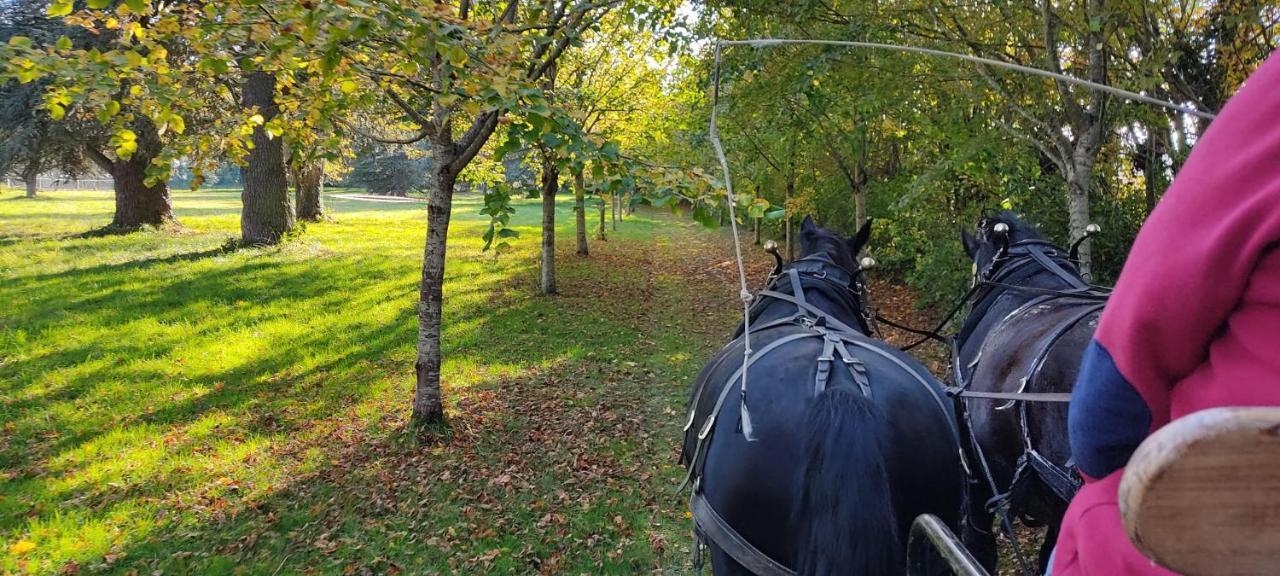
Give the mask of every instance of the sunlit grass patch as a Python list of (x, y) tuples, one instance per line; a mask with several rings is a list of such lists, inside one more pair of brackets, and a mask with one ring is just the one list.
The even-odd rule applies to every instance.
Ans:
[(536, 296), (538, 201), (521, 199), (512, 226), (523, 234), (501, 258), (481, 250), (480, 198), (460, 195), (452, 225), (445, 309), (443, 378), (450, 421), (431, 442), (405, 434), (416, 341), (416, 304), (426, 206), (327, 198), (333, 220), (308, 225), (304, 234), (278, 247), (227, 250), (228, 239), (238, 236), (238, 191), (175, 192), (180, 231), (151, 230), (125, 236), (83, 236), (110, 220), (110, 193), (52, 192), (36, 203), (0, 196), (0, 404), (0, 573), (81, 571), (117, 573), (339, 573), (358, 568), (378, 573), (535, 572), (631, 573), (663, 567), (679, 572), (687, 546), (673, 453), (688, 379), (732, 324), (732, 285), (713, 273), (725, 237), (655, 213), (629, 218), (585, 259), (572, 254), (572, 208), (560, 204), (560, 296)]

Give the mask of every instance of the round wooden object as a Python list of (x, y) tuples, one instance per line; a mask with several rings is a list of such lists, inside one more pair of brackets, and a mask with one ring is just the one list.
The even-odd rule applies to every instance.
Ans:
[(1280, 574), (1280, 408), (1274, 407), (1214, 408), (1189, 415), (1165, 426), (1142, 443), (1129, 462), (1120, 486), (1119, 503), (1127, 534), (1140, 551), (1160, 565), (1189, 576)]

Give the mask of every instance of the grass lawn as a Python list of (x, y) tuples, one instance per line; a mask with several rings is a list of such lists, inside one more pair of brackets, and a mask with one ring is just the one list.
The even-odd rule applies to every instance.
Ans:
[(4, 189), (0, 207), (0, 573), (239, 574), (605, 573), (684, 572), (689, 546), (675, 453), (689, 381), (735, 322), (735, 286), (726, 235), (659, 213), (637, 213), (586, 259), (573, 256), (570, 206), (560, 206), (560, 297), (537, 297), (537, 201), (521, 201), (514, 223), (522, 235), (500, 259), (480, 251), (480, 198), (460, 196), (455, 205), (446, 287), (444, 380), (450, 425), (433, 439), (418, 441), (404, 433), (413, 381), (416, 294), (425, 229), (425, 206), (326, 198), (334, 221), (309, 225), (299, 238), (276, 248), (225, 251), (228, 238), (238, 237), (238, 192), (176, 192), (175, 206), (184, 231), (95, 237), (82, 233), (109, 223), (112, 201), (108, 192), (51, 192), (31, 201)]

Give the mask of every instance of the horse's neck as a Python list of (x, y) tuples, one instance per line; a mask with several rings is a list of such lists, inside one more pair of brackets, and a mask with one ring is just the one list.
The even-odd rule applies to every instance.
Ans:
[[(824, 291), (813, 288), (804, 289), (804, 298), (807, 304), (819, 310), (824, 314), (856, 330), (860, 330), (856, 311), (850, 309), (849, 305), (842, 301), (830, 298)], [(800, 313), (811, 317), (811, 312), (799, 310), (795, 304), (787, 301), (772, 299), (763, 307), (752, 323), (759, 325), (776, 320), (793, 317)]]
[[(998, 286), (994, 286), (975, 306), (981, 316), (966, 324), (966, 333), (959, 343), (962, 357), (967, 363), (976, 352), (978, 348), (1002, 318), (1042, 295)], [(1049, 270), (1043, 268), (1017, 281), (1015, 285), (1019, 286), (1049, 290), (1061, 290), (1071, 288), (1070, 284)]]

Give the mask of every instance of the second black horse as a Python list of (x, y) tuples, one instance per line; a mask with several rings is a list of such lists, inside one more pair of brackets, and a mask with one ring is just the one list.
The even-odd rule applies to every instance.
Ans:
[(1094, 331), (1108, 293), (1087, 284), (1073, 263), (1072, 253), (1043, 239), (1036, 229), (1008, 212), (982, 217), (974, 233), (962, 232), (963, 247), (974, 262), (974, 304), (956, 339), (957, 350), (952, 371), (964, 394), (961, 425), (966, 431), (966, 447), (975, 477), (970, 487), (963, 538), (967, 549), (991, 570), (997, 561), (992, 512), (1006, 512), (1005, 518), (1019, 517), (1029, 525), (1046, 525), (1048, 530), (1037, 560), (1042, 574), (1068, 503), (1079, 483), (1070, 459), (1067, 425), (1067, 396), (1075, 382), (1081, 357)]

